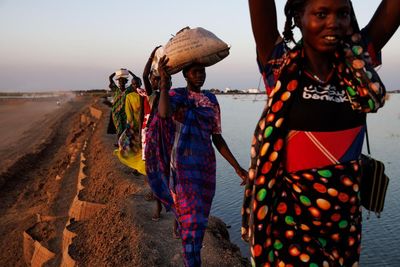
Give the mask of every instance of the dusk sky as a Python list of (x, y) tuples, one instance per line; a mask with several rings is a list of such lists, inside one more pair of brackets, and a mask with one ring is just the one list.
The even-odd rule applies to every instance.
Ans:
[[(180, 0), (89, 0), (0, 0), (0, 91), (31, 91), (74, 90), (100, 88), (107, 88), (109, 75), (119, 68), (125, 67), (141, 77), (144, 66), (154, 46), (165, 44), (171, 36), (185, 26), (202, 27), (211, 31), (231, 46), (230, 54), (226, 59), (207, 69), (207, 78), (204, 88), (218, 88), (223, 89), (227, 87), (238, 89), (257, 88), (260, 76), (255, 59), (255, 46), (251, 28), (247, 0), (204, 0), (198, 1)], [(400, 31), (398, 31), (383, 50), (383, 66), (378, 70), (388, 90), (400, 89), (399, 61), (400, 57)], [(365, 26), (378, 6), (380, 0), (353, 0), (360, 27)], [(284, 22), (283, 8), (285, 1), (277, 0), (277, 5), (280, 31), (282, 31)], [(181, 74), (173, 75), (173, 87), (185, 85)]]

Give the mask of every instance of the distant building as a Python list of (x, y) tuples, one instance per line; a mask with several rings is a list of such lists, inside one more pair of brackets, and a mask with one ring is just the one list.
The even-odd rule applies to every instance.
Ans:
[(245, 92), (245, 91), (237, 89), (232, 89), (228, 87), (226, 89), (225, 87), (224, 93), (227, 94), (244, 94)]
[(259, 89), (255, 88), (252, 88), (245, 90), (246, 92), (252, 94), (256, 94), (261, 93)]

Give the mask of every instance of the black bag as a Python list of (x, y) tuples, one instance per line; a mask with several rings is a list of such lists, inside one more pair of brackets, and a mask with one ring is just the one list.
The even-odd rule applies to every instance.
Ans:
[(361, 172), (362, 170), (360, 185), (360, 191), (361, 205), (365, 207), (368, 210), (376, 213), (379, 218), (382, 211), (383, 211), (386, 193), (388, 186), (389, 182), (389, 178), (384, 174), (385, 168), (384, 164), (380, 161), (376, 160), (371, 157), (367, 155), (361, 154)]
[(380, 217), (380, 213), (383, 211), (386, 194), (389, 182), (389, 178), (385, 174), (385, 167), (383, 163), (371, 157), (367, 127), (365, 124), (366, 140), (368, 155), (361, 154), (361, 172), (360, 191), (361, 205), (365, 207), (368, 210), (376, 213), (378, 218)]

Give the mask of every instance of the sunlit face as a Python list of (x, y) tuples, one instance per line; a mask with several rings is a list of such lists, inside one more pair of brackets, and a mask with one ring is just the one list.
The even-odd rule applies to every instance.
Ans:
[(200, 89), (203, 85), (205, 81), (206, 77), (206, 74), (205, 67), (200, 65), (193, 65), (193, 66), (189, 68), (186, 72), (186, 79), (189, 87), (194, 88)]
[(298, 22), (303, 38), (305, 48), (314, 50), (314, 52), (322, 53), (333, 52), (336, 48), (342, 38), (349, 32), (351, 25), (351, 16), (350, 18), (351, 8), (348, 0), (308, 0), (304, 10), (301, 14)]

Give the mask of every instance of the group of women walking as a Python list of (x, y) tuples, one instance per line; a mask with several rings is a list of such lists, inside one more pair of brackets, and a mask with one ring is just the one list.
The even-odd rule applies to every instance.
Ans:
[[(278, 32), (276, 8), (274, 0), (249, 0), (251, 22), (256, 45), (258, 65), (264, 79), (268, 101), (255, 130), (250, 152), (251, 156), (249, 173), (241, 167), (231, 152), (222, 136), (220, 110), (217, 98), (210, 92), (201, 90), (206, 78), (206, 68), (195, 62), (182, 70), (187, 86), (171, 90), (171, 78), (167, 71), (168, 58), (164, 56), (159, 63), (156, 76), (150, 69), (153, 51), (145, 68), (143, 77), (146, 89), (134, 101), (127, 93), (125, 109), (132, 102), (132, 113), (126, 111), (127, 121), (125, 135), (139, 144), (137, 149), (131, 145), (126, 145), (132, 153), (144, 150), (145, 170), (136, 168), (147, 175), (149, 184), (155, 196), (166, 208), (175, 214), (178, 232), (182, 242), (185, 266), (200, 266), (202, 243), (215, 190), (216, 178), (216, 163), (213, 145), (235, 170), (239, 177), (246, 183), (242, 212), (242, 238), (250, 243), (252, 265), (257, 266), (359, 266), (361, 238), (361, 212), (359, 195), (361, 167), (359, 162), (365, 131), (366, 113), (375, 112), (385, 104), (385, 88), (374, 68), (381, 63), (381, 51), (400, 25), (400, 0), (382, 0), (374, 15), (366, 27), (360, 29), (350, 0), (287, 0), (285, 7), (286, 22), (282, 37)], [(296, 41), (292, 31), (296, 27), (300, 30), (301, 39)], [(120, 111), (120, 101), (117, 95), (113, 115)], [(119, 133), (121, 126), (115, 123)]]

